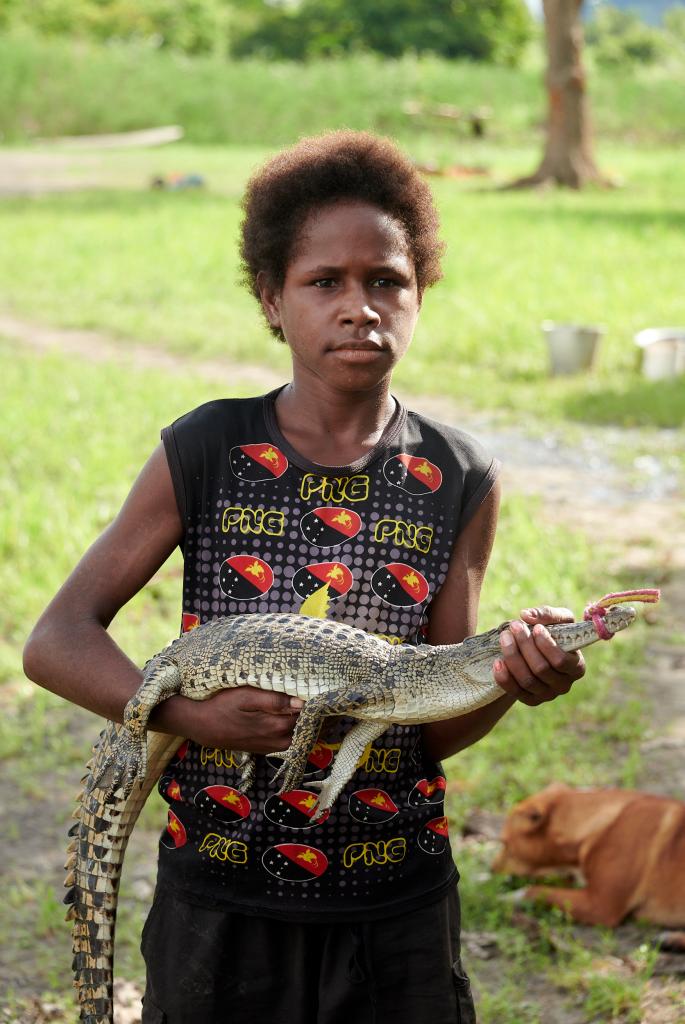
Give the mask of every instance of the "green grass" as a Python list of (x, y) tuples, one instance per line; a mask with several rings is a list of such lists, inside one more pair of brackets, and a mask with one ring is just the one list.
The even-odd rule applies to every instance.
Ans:
[[(115, 515), (143, 462), (159, 441), (159, 430), (189, 408), (222, 393), (221, 383), (215, 386), (178, 375), (171, 386), (165, 376), (113, 366), (105, 368), (54, 356), (39, 357), (23, 354), (0, 342), (4, 366), (3, 388), (7, 388), (0, 428), (0, 454), (5, 470), (0, 481), (0, 584), (4, 596), (0, 612), (1, 662), (6, 680), (20, 677), (17, 649), (49, 597), (56, 591), (84, 551)], [(180, 558), (175, 556), (149, 589), (115, 620), (113, 630), (129, 645), (135, 658), (145, 658), (179, 630)], [(240, 393), (240, 382), (232, 382), (233, 393)], [(35, 715), (44, 713), (37, 703)]]
[[(273, 147), (307, 132), (343, 124), (395, 132), (416, 160), (488, 166), (491, 176), (462, 181), (433, 179), (448, 248), (444, 281), (426, 297), (417, 337), (396, 378), (405, 392), (447, 394), (463, 406), (498, 411), (538, 434), (554, 424), (572, 438), (602, 423), (642, 426), (638, 447), (682, 458), (685, 391), (682, 381), (649, 383), (637, 373), (632, 334), (643, 326), (685, 323), (680, 264), (684, 203), (679, 143), (685, 133), (685, 114), (675, 98), (682, 85), (653, 72), (634, 81), (608, 76), (593, 78), (595, 111), (601, 134), (600, 163), (626, 187), (580, 194), (499, 192), (492, 187), (532, 169), (540, 153), (533, 129), (543, 114), (538, 74), (424, 60), (383, 64), (370, 58), (298, 68), (249, 62), (240, 67), (121, 48), (100, 51), (14, 39), (0, 42), (0, 126), (9, 140), (42, 133), (115, 130), (180, 120), (193, 143), (148, 152), (72, 155), (66, 177), (95, 172), (110, 182), (109, 190), (3, 201), (0, 205), (0, 308), (49, 324), (95, 329), (187, 356), (189, 374), (181, 376), (34, 355), (0, 342), (4, 368), (0, 451), (6, 470), (0, 482), (0, 769), (23, 814), (4, 827), (8, 843), (21, 842), (29, 818), (47, 816), (61, 844), (76, 782), (96, 723), (21, 680), (20, 647), (34, 620), (86, 547), (110, 521), (163, 425), (202, 400), (242, 391), (233, 378), (211, 384), (192, 378), (193, 359), (221, 357), (288, 370), (287, 351), (272, 340), (237, 277), (238, 204), (245, 179)], [(646, 640), (641, 623), (615, 641), (588, 651), (589, 675), (564, 699), (536, 709), (516, 707), (485, 740), (451, 760), (448, 811), (454, 836), (473, 807), (500, 810), (555, 778), (574, 784), (631, 784), (637, 776), (646, 712), (637, 672)], [(629, 978), (601, 972), (594, 957), (618, 952), (613, 935), (579, 934), (557, 912), (536, 910), (537, 937), (531, 939), (514, 920), (507, 879), (487, 876), (492, 850), (467, 843), (459, 853), (466, 929), (495, 931), (502, 950), (495, 979), (475, 957), (467, 962), (479, 985), (481, 1024), (546, 1024), (550, 1018), (529, 979), (546, 978), (559, 986), (559, 998), (583, 1006), (585, 1021), (633, 1022), (650, 967), (649, 956), (634, 954), (639, 969)], [(592, 595), (634, 584), (609, 572), (610, 552), (547, 522), (538, 502), (520, 498), (506, 501), (482, 603), (480, 626), (485, 629), (537, 600), (566, 604), (578, 612)], [(65, 999), (69, 943), (53, 885), (46, 874), (13, 879), (0, 918), (0, 939), (33, 958), (35, 985)], [(114, 621), (112, 634), (139, 663), (177, 632), (182, 567), (178, 555)], [(165, 813), (158, 799), (151, 799), (138, 826), (146, 854), (128, 854), (117, 937), (118, 971), (134, 981), (143, 977), (137, 944), (148, 901), (133, 882), (142, 871), (152, 878), (152, 850)], [(607, 327), (595, 373), (572, 379), (549, 380), (539, 324), (545, 318), (603, 323)], [(477, 142), (444, 131), (409, 134), (400, 102), (415, 97), (494, 107), (490, 138)], [(198, 170), (210, 183), (203, 193), (156, 193), (146, 187), (153, 173)], [(619, 141), (631, 131), (650, 151)], [(36, 67), (51, 88), (36, 89)]]
[[(43, 691), (18, 685), (20, 644), (38, 613), (84, 549), (116, 512), (137, 469), (157, 440), (159, 427), (196, 403), (237, 390), (233, 384), (200, 382), (154, 372), (135, 372), (122, 367), (92, 365), (58, 356), (40, 357), (0, 345), (6, 391), (0, 454), (8, 468), (0, 504), (0, 535), (3, 539), (0, 579), (4, 596), (0, 614), (5, 689), (0, 685), (3, 712), (0, 740), (4, 784), (12, 788), (23, 816), (5, 827), (8, 842), (20, 841), (28, 818), (54, 817), (54, 842), (61, 843), (88, 742), (96, 734), (96, 722)], [(579, 783), (630, 782), (645, 717), (635, 676), (644, 644), (644, 625), (638, 624), (611, 644), (597, 645), (588, 652), (589, 674), (567, 698), (536, 709), (516, 708), (485, 741), (451, 760), (448, 774), (462, 789), (458, 799), (450, 793), (449, 813), (454, 836), (472, 806), (500, 809), (553, 778)], [(580, 610), (590, 595), (621, 587), (626, 581), (609, 574), (601, 543), (592, 549), (581, 536), (545, 524), (537, 502), (523, 498), (507, 500), (482, 601), (480, 625), (485, 629), (536, 600), (552, 600)], [(502, 898), (511, 886), (505, 878), (486, 878), (488, 852), (474, 847), (460, 854), (465, 923), (469, 931), (494, 930), (506, 955), (502, 977), (482, 983), (482, 1024), (543, 1024), (545, 1018), (526, 985), (533, 973), (561, 978), (571, 993), (589, 968), (583, 945), (559, 915), (540, 913), (541, 937), (532, 943), (512, 921), (512, 907)], [(32, 958), (36, 990), (50, 989), (58, 1001), (67, 991), (68, 938), (57, 896), (60, 878), (44, 871), (35, 883), (23, 876), (12, 880), (0, 919), (0, 938)], [(140, 662), (177, 632), (181, 579), (178, 558), (122, 612), (113, 625), (114, 636)], [(138, 826), (145, 840), (143, 860), (129, 851), (117, 935), (118, 972), (133, 981), (143, 978), (137, 942), (149, 899), (133, 884), (141, 872), (152, 879), (155, 836), (165, 818), (159, 800), (152, 800)], [(628, 985), (594, 974), (581, 995), (590, 1008), (586, 1020), (631, 1020), (630, 1016), (612, 1017), (616, 1006), (633, 1008), (646, 974), (640, 974)], [(558, 955), (548, 936), (563, 936), (568, 951)], [(479, 963), (470, 957), (468, 965), (478, 978)], [(51, 765), (48, 788), (45, 764)]]
[[(409, 137), (413, 129), (402, 107), (406, 100), (454, 104), (467, 111), (486, 106), (493, 110), (488, 129), (494, 139), (510, 141), (534, 134), (545, 115), (540, 46), (524, 68), (514, 69), (427, 57), (385, 61), (369, 55), (299, 64), (266, 60), (224, 61), (218, 58), (190, 58), (140, 45), (98, 47), (75, 41), (40, 39), (18, 32), (0, 37), (0, 133), (9, 141), (35, 137), (127, 130), (171, 123), (183, 124), (189, 140), (198, 143), (281, 145), (303, 134), (344, 126), (383, 131)], [(682, 102), (682, 68), (641, 68), (637, 66), (619, 71), (594, 70), (589, 79), (595, 121), (602, 136), (647, 142), (681, 142), (685, 133), (685, 109)], [(452, 137), (455, 131), (447, 126), (442, 135)]]
[[(463, 927), (470, 933), (487, 933), (495, 938), (500, 952), (494, 972), (490, 963), (473, 956), (468, 958), (468, 965), (481, 997), (478, 1007), (480, 1024), (553, 1024), (565, 1018), (564, 1009), (575, 1009), (575, 1019), (591, 1024), (639, 1024), (641, 999), (658, 955), (652, 944), (653, 933), (635, 928), (632, 939), (620, 941), (616, 932), (606, 929), (582, 929), (572, 923), (556, 908), (517, 906), (507, 896), (521, 880), (505, 880), (487, 872), (492, 853), (487, 844), (474, 843), (465, 847), (459, 857)], [(550, 992), (557, 995), (550, 1004)]]
[[(638, 373), (634, 332), (647, 326), (685, 324), (685, 294), (681, 286), (682, 236), (685, 214), (679, 151), (660, 149), (639, 153), (616, 147), (602, 150), (602, 164), (627, 181), (621, 190), (568, 193), (499, 192), (486, 185), (433, 179), (447, 246), (444, 280), (426, 295), (415, 342), (395, 378), (409, 392), (446, 394), (468, 406), (504, 411), (533, 426), (541, 421), (679, 427), (685, 422), (684, 380), (648, 381)], [(287, 352), (265, 330), (252, 299), (240, 285), (236, 251), (239, 217), (238, 200), (248, 173), (267, 153), (262, 149), (177, 147), (163, 151), (112, 158), (111, 171), (139, 184), (138, 189), (70, 194), (6, 200), (0, 208), (0, 306), (38, 320), (72, 327), (95, 328), (195, 357), (225, 356), (288, 370)], [(550, 380), (540, 321), (548, 319), (602, 324), (605, 328), (595, 373)], [(526, 147), (507, 151), (473, 143), (454, 151), (452, 159), (490, 164), (494, 181), (503, 181), (533, 166), (537, 151)], [(206, 173), (210, 187), (203, 193), (156, 193), (145, 189), (153, 171), (173, 167)], [(449, 155), (440, 141), (423, 139), (409, 152), (446, 161)]]

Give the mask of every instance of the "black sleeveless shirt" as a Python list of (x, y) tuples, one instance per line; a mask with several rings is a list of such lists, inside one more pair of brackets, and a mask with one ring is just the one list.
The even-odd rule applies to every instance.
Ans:
[[(299, 455), (280, 432), (275, 412), (276, 391), (262, 398), (217, 400), (197, 408), (161, 432), (184, 528), (183, 631), (215, 617), (241, 613), (302, 612), (346, 622), (396, 643), (421, 643), (431, 601), (444, 582), (454, 541), (493, 486), (499, 466), (471, 436), (408, 411), (399, 403), (382, 439), (365, 457), (346, 467), (316, 466)], [(167, 827), (160, 840), (159, 881), (196, 902), (271, 916), (326, 921), (391, 915), (441, 896), (456, 878), (443, 805), (445, 782), (441, 767), (424, 756), (419, 726), (392, 726), (364, 752), (352, 779), (323, 820), (312, 822), (313, 789), (302, 788), (279, 796), (271, 780), (279, 763), (259, 756), (255, 783), (245, 795), (237, 789), (240, 773), (232, 753), (184, 741), (160, 781), (159, 790), (169, 806)], [(351, 721), (338, 720), (323, 730), (308, 760), (305, 780), (323, 778)]]

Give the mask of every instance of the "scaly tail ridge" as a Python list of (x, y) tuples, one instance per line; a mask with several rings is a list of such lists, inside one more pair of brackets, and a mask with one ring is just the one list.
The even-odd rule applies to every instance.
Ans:
[(77, 991), (81, 1024), (113, 1024), (113, 957), (117, 896), (124, 855), (128, 840), (141, 809), (162, 770), (181, 742), (180, 738), (154, 733), (148, 733), (148, 770), (140, 782), (127, 792), (125, 787), (102, 786), (99, 780), (103, 779), (113, 751), (120, 749), (124, 727), (110, 722), (95, 746), (74, 815), (75, 823), (69, 830), (70, 841), (67, 850), (65, 887), (69, 888), (63, 901), (69, 905), (66, 919), (72, 923), (74, 985)]

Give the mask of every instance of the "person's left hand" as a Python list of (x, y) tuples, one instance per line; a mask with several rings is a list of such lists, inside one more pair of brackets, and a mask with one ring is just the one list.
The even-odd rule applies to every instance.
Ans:
[(535, 706), (551, 700), (569, 691), (573, 683), (585, 674), (585, 663), (580, 651), (564, 652), (558, 647), (544, 626), (552, 624), (574, 622), (574, 617), (570, 609), (542, 606), (522, 611), (520, 620), (512, 621), (509, 628), (500, 634), (500, 644), (503, 656), (493, 664), (493, 675), (495, 682), (511, 696), (529, 706)]

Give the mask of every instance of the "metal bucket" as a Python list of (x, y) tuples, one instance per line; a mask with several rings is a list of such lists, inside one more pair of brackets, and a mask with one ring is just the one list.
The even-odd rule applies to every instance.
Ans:
[(651, 328), (640, 331), (634, 337), (634, 341), (642, 351), (642, 372), (645, 377), (652, 380), (669, 378), (685, 372), (685, 328)]
[(544, 320), (542, 330), (547, 342), (550, 358), (550, 370), (552, 375), (573, 374), (592, 369), (599, 341), (604, 332), (604, 328), (594, 325), (562, 324)]

